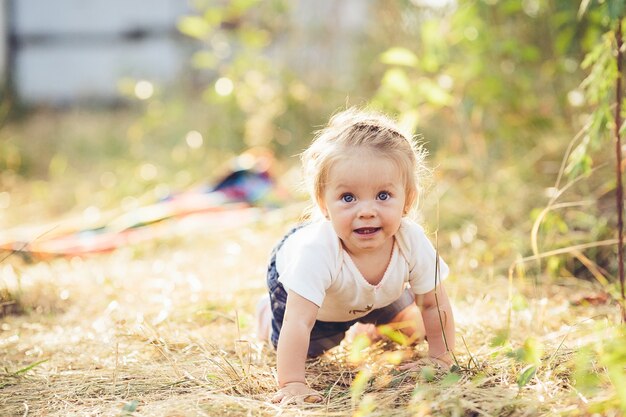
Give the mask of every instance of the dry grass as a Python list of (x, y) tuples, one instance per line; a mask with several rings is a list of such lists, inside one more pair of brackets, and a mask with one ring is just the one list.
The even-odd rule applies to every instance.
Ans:
[[(351, 361), (349, 346), (345, 344), (308, 365), (308, 380), (326, 397), (324, 404), (280, 407), (267, 401), (275, 389), (274, 351), (253, 341), (255, 300), (264, 292), (264, 270), (269, 251), (292, 216), (273, 216), (274, 220), (237, 229), (222, 237), (195, 236), (119, 250), (107, 255), (25, 264), (13, 257), (0, 264), (0, 284), (14, 293), (25, 310), (24, 314), (3, 316), (0, 333), (0, 409), (3, 416), (131, 415), (136, 416), (348, 416), (429, 416), (493, 416), (590, 415), (588, 404), (612, 395), (610, 385), (597, 392), (596, 398), (585, 398), (572, 387), (572, 354), (582, 342), (602, 335), (595, 331), (598, 323), (617, 323), (617, 310), (614, 305), (576, 305), (572, 302), (596, 289), (593, 285), (563, 280), (558, 285), (536, 284), (527, 279), (516, 279), (512, 287), (503, 275), (452, 276), (447, 286), (455, 305), (459, 339), (457, 352), (461, 369), (453, 375), (430, 369), (400, 372), (393, 362), (415, 360), (424, 354), (424, 346), (409, 348), (387, 343), (374, 344), (361, 353), (359, 362)], [(511, 356), (532, 335), (543, 347), (542, 361), (535, 377), (521, 389), (516, 381), (524, 365)], [(510, 311), (510, 333), (504, 344), (495, 347), (490, 342), (508, 323), (507, 301), (511, 290), (527, 303)]]

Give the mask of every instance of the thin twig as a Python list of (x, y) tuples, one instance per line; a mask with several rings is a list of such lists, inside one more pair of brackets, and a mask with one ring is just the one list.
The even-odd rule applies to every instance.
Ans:
[(609, 274), (602, 268), (586, 256), (581, 252), (577, 250), (572, 251), (573, 256), (577, 258), (591, 273), (602, 286), (606, 288), (609, 284), (609, 280), (604, 276)]
[(603, 246), (609, 246), (614, 245), (619, 241), (616, 239), (609, 239), (606, 240), (582, 244), (572, 246), (546, 252), (540, 253), (539, 254), (520, 258), (513, 262), (509, 267), (509, 277), (512, 277), (513, 269), (518, 265), (530, 261), (548, 257), (553, 256), (569, 253), (573, 251)]
[(621, 165), (622, 160), (621, 155), (621, 138), (620, 131), (622, 123), (621, 113), (622, 97), (622, 73), (623, 65), (622, 60), (623, 56), (622, 47), (623, 43), (622, 32), (622, 27), (623, 17), (618, 18), (616, 34), (617, 48), (616, 60), (617, 62), (617, 74), (615, 86), (616, 90), (615, 129), (616, 172), (616, 204), (618, 220), (617, 219), (618, 239), (618, 266), (621, 294), (622, 323), (626, 322), (626, 312), (625, 308), (626, 300), (624, 288), (624, 268), (623, 237), (623, 212), (624, 208), (623, 197), (622, 170)]
[[(538, 243), (538, 236), (539, 228), (545, 216), (554, 209), (568, 207), (568, 203), (554, 204), (556, 200), (564, 194), (569, 188), (582, 179), (586, 177), (586, 174), (578, 176), (563, 186), (563, 188), (558, 189), (561, 179), (561, 172), (559, 172), (559, 177), (557, 180), (554, 188), (558, 191), (553, 195), (548, 203), (540, 213), (533, 224), (531, 231), (531, 244), (533, 255), (537, 256), (539, 254)], [(590, 174), (604, 166), (606, 164), (601, 164), (596, 167), (592, 168), (589, 173)], [(564, 161), (568, 158), (569, 148), (562, 161)], [(565, 169), (562, 166), (561, 169)]]
[(17, 249), (12, 249), (4, 258), (0, 259), (0, 263), (4, 262), (8, 258), (16, 253), (22, 252), (24, 249), (32, 243), (38, 240), (45, 235), (51, 232), (59, 226), (57, 225), (56, 225), (51, 228), (50, 229), (45, 231), (31, 240), (23, 243), (22, 246)]
[(471, 352), (468, 346), (464, 337), (462, 335), (461, 338), (466, 349), (468, 353), (470, 358), (469, 363), (474, 362), (474, 363), (477, 368), (481, 367), (479, 365), (479, 363)]
[[(439, 251), (438, 246), (438, 231), (435, 231), (436, 260), (435, 261), (435, 287), (434, 291), (435, 301), (437, 307), (437, 311), (443, 338), (444, 344), (446, 348), (446, 352), (449, 352), (452, 356), (454, 360), (456, 365), (459, 369), (461, 368), (454, 352), (450, 349), (447, 338), (444, 323), (441, 312), (437, 290), (438, 280), (440, 273)], [(446, 317), (446, 325), (447, 323), (448, 317)]]
[(115, 366), (113, 380), (113, 395), (115, 395), (118, 375), (119, 365), (119, 342), (116, 343), (115, 360)]

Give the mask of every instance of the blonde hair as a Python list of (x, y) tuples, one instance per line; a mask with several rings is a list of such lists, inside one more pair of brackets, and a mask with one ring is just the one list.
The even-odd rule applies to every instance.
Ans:
[(323, 207), (323, 196), (328, 178), (328, 174), (334, 162), (350, 153), (350, 148), (360, 147), (374, 152), (375, 155), (387, 158), (396, 164), (401, 171), (405, 187), (406, 201), (404, 209), (405, 215), (415, 206), (422, 189), (422, 180), (429, 171), (425, 164), (426, 151), (411, 135), (402, 131), (395, 121), (380, 113), (352, 108), (335, 114), (324, 128), (317, 132), (310, 146), (301, 155), (305, 185), (312, 199), (319, 207)]

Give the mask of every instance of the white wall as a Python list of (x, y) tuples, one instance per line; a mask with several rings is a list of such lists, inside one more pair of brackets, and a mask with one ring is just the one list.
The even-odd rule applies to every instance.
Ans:
[(62, 43), (53, 45), (32, 45), (22, 49), (16, 56), (15, 86), (20, 99), (31, 104), (37, 103), (60, 104), (90, 99), (101, 101), (115, 100), (119, 96), (118, 85), (120, 79), (127, 77), (138, 79), (145, 79), (159, 83), (166, 83), (175, 79), (188, 57), (183, 56), (181, 49), (173, 39), (147, 39), (139, 42), (127, 43), (123, 42), (98, 45)]
[(187, 2), (182, 0), (33, 0), (13, 0), (15, 26), (18, 36), (38, 34), (74, 34), (79, 36), (87, 34), (113, 34), (137, 28), (146, 28), (168, 30), (172, 28), (176, 18), (188, 9)]
[(292, 2), (291, 23), (294, 29), (290, 36), (282, 39), (275, 47), (281, 50), (275, 53), (283, 59), (312, 85), (323, 85), (330, 88), (341, 86), (349, 86), (353, 80), (358, 63), (358, 52), (360, 48), (368, 48), (361, 43), (371, 15), (372, 0), (301, 0)]
[[(176, 79), (188, 59), (181, 44), (183, 37), (177, 34), (176, 20), (188, 10), (187, 2), (182, 0), (12, 0), (12, 28), (18, 42), (14, 65), (14, 86), (20, 100), (32, 104), (50, 104), (69, 103), (85, 99), (95, 99), (101, 101), (114, 100), (119, 97), (118, 80), (123, 77), (146, 79), (159, 83), (165, 83)], [(143, 37), (129, 38), (128, 33), (144, 33)]]
[[(18, 42), (13, 64), (13, 82), (19, 99), (29, 104), (70, 104), (83, 100), (113, 101), (120, 97), (117, 81), (124, 76), (166, 84), (176, 79), (189, 62), (188, 42), (176, 29), (177, 18), (190, 12), (187, 0), (0, 0), (11, 4), (10, 25)], [(359, 38), (367, 23), (372, 0), (292, 0), (291, 16), (293, 31), (280, 38), (269, 52), (272, 58), (283, 62), (299, 73), (311, 83), (333, 87), (333, 83), (343, 84), (352, 78)], [(143, 37), (123, 36), (131, 33), (145, 33)]]

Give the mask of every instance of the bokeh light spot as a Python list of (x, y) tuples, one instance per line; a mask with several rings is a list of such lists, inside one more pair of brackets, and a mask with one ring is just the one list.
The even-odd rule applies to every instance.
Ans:
[(185, 137), (186, 142), (189, 147), (193, 149), (197, 149), (201, 147), (203, 143), (203, 138), (200, 132), (193, 130), (187, 133)]
[(233, 92), (234, 86), (233, 81), (226, 77), (221, 77), (216, 81), (215, 86), (215, 90), (218, 95), (223, 96), (227, 96), (231, 94)]
[(579, 107), (583, 105), (585, 101), (585, 99), (584, 95), (581, 91), (576, 89), (571, 91), (567, 94), (567, 98), (570, 105), (574, 107)]
[(154, 91), (154, 87), (152, 83), (145, 80), (141, 80), (136, 83), (135, 87), (134, 92), (137, 98), (144, 100), (148, 99), (153, 96)]
[(149, 163), (144, 163), (140, 168), (140, 176), (143, 180), (148, 181), (155, 179), (158, 173), (157, 167)]
[(453, 88), (454, 82), (453, 78), (450, 76), (445, 74), (441, 74), (441, 75), (437, 77), (437, 82), (442, 89), (449, 90)]

